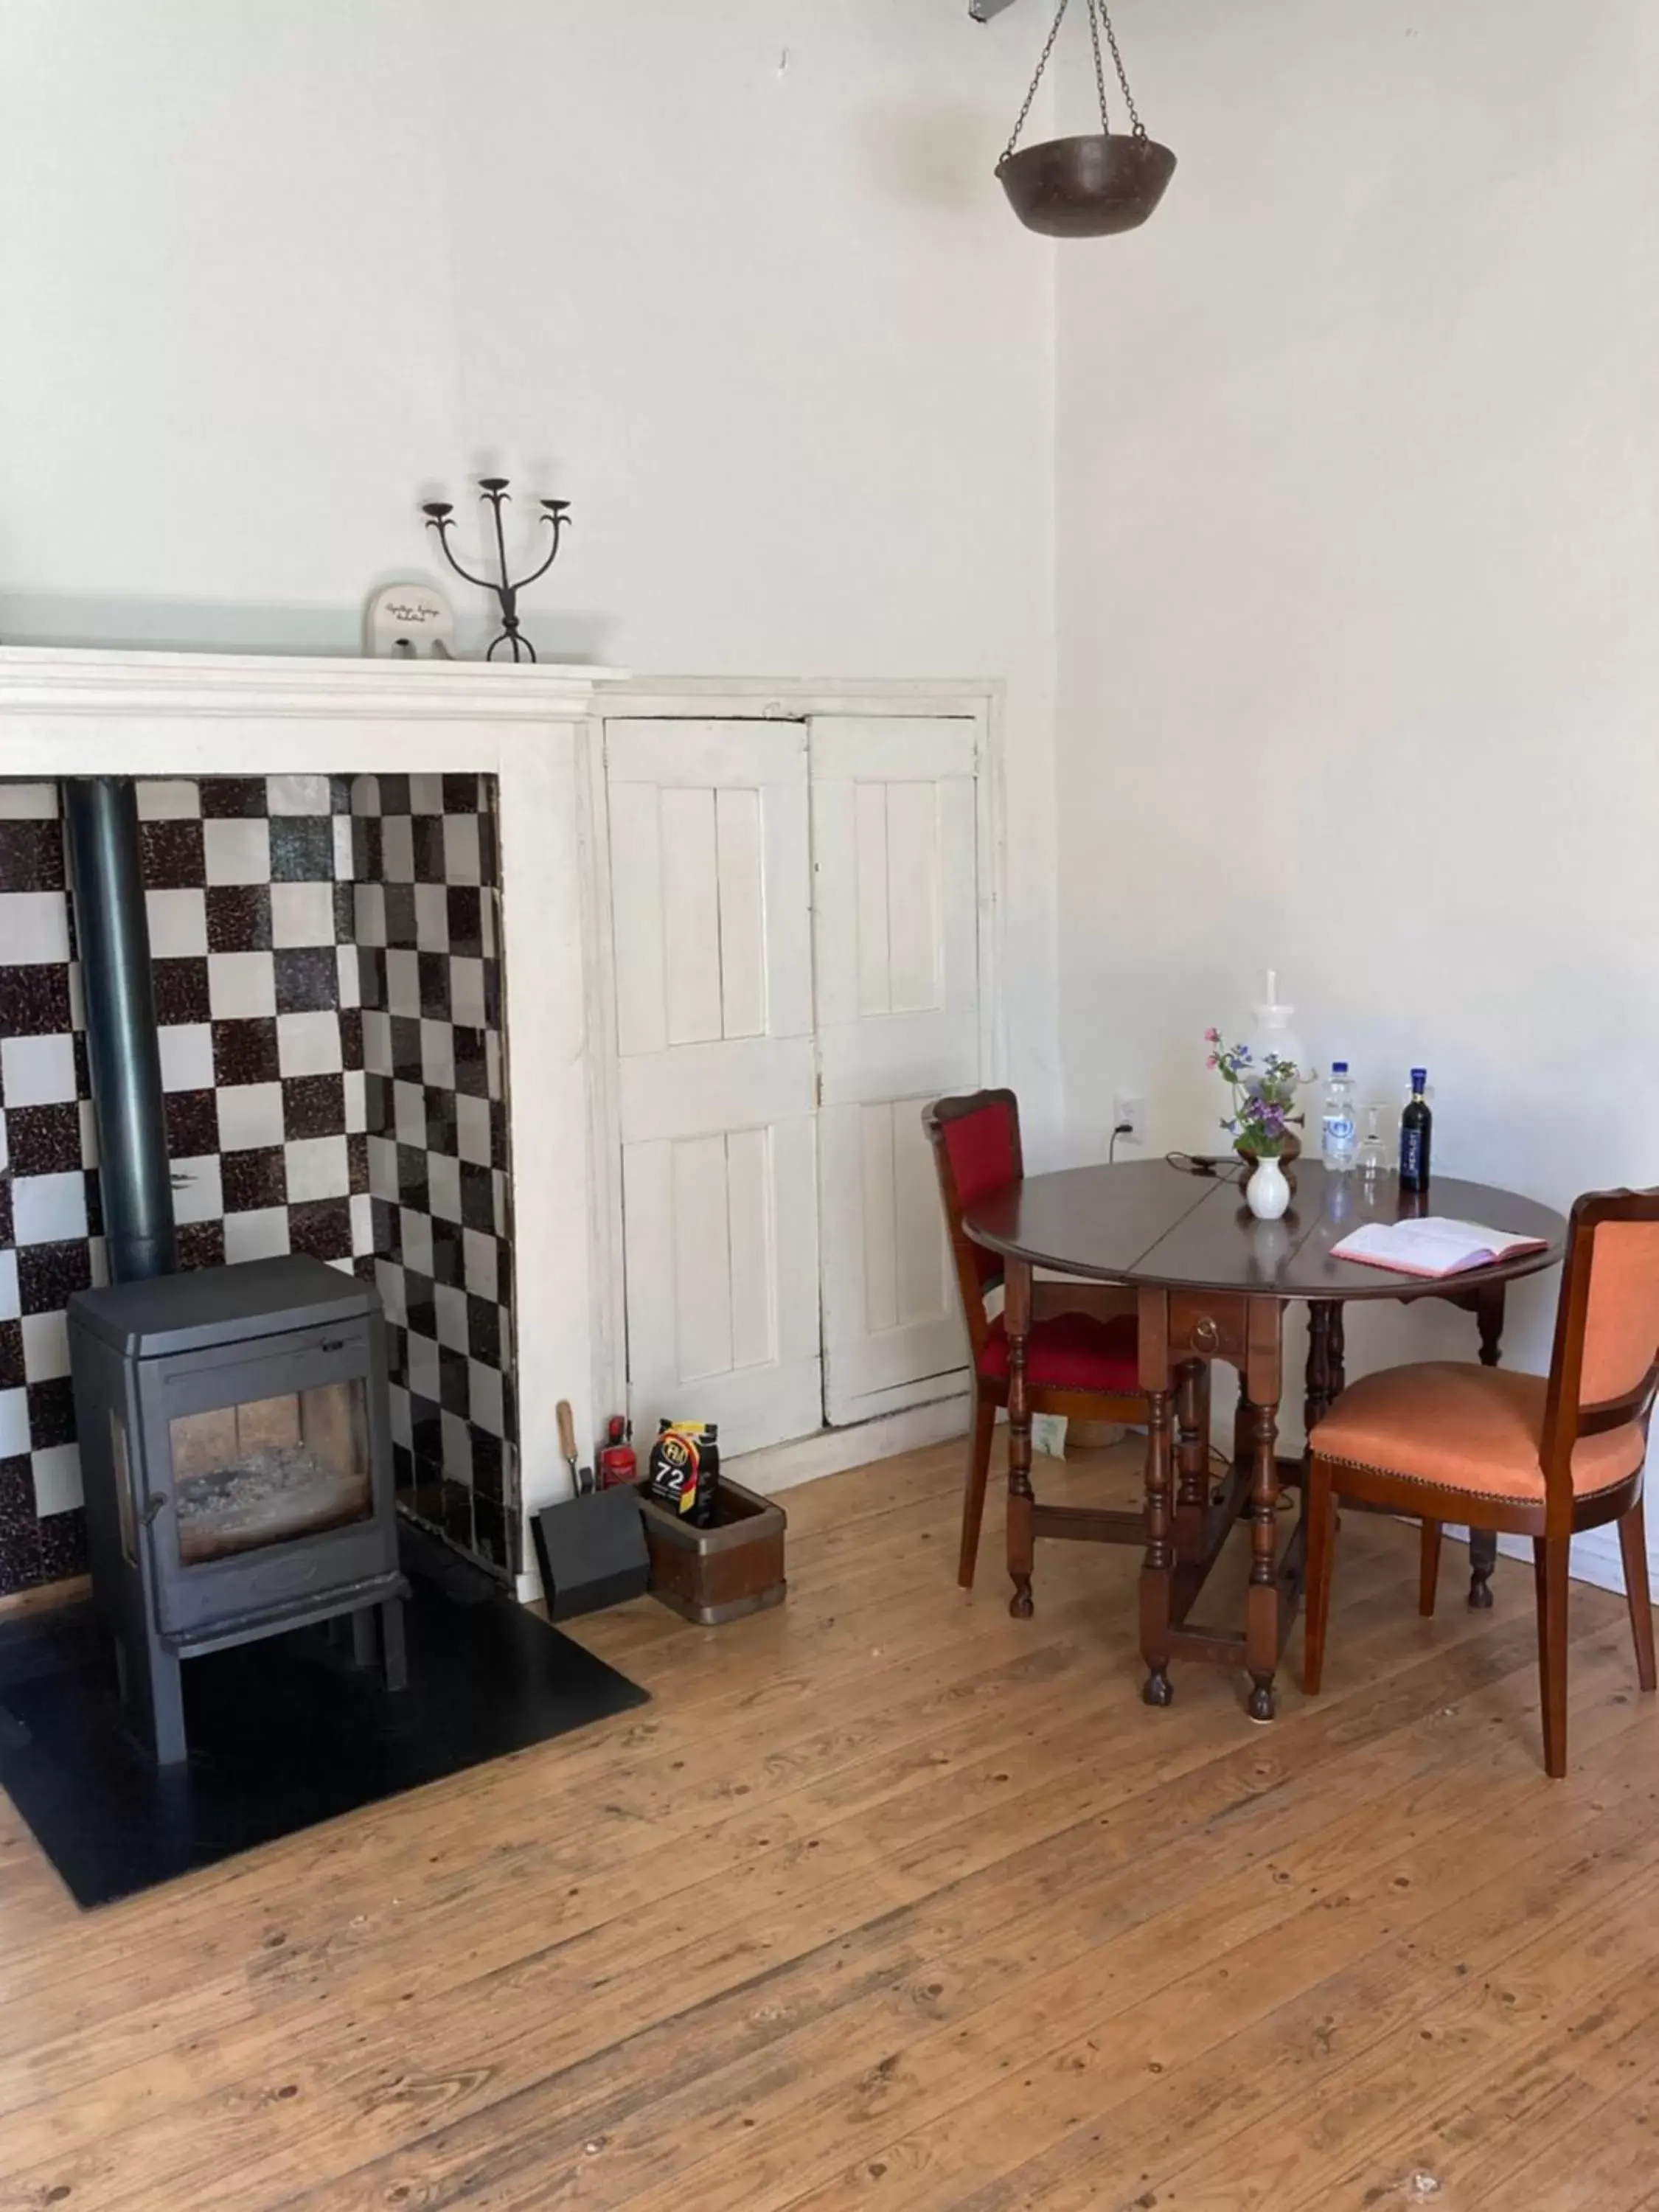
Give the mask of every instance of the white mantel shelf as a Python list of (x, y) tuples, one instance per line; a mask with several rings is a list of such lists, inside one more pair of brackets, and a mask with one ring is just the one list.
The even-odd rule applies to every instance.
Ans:
[(619, 671), (572, 664), (497, 664), (0, 647), (0, 777), (112, 774), (272, 773), (292, 769), (378, 770), (494, 768), (514, 745), (503, 725), (568, 723), (584, 718), (598, 690), (623, 680)]

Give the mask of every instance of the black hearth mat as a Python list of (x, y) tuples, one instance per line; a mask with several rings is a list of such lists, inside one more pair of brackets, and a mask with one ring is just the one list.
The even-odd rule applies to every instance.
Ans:
[(191, 1758), (185, 1768), (155, 1770), (126, 1735), (115, 1692), (112, 1653), (92, 1604), (83, 1601), (0, 1624), (0, 1782), (80, 1905), (103, 1905), (313, 1825), (643, 1705), (647, 1693), (475, 1574), (457, 1582), (458, 1562), (406, 1533), (404, 1559), (414, 1590), (406, 1609), (410, 1687), (388, 1696), (375, 1671), (359, 1672), (318, 1627), (187, 1662), (183, 1674)]

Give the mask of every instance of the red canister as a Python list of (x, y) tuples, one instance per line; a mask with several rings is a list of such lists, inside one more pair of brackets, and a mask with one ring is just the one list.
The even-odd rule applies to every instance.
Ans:
[(602, 1488), (635, 1484), (637, 1480), (637, 1463), (635, 1452), (628, 1440), (629, 1431), (626, 1418), (619, 1415), (610, 1418), (606, 1443), (599, 1455), (599, 1482)]

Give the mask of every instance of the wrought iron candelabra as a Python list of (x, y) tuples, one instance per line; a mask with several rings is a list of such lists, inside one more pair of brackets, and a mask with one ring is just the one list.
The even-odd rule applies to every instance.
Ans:
[(500, 646), (507, 645), (514, 661), (538, 659), (532, 644), (522, 634), (518, 612), (518, 594), (549, 571), (559, 552), (562, 532), (568, 520), (568, 501), (540, 498), (541, 521), (551, 529), (551, 542), (544, 558), (530, 574), (516, 580), (510, 580), (501, 508), (510, 499), (507, 478), (492, 477), (478, 479), (482, 500), (491, 507), (500, 580), (471, 574), (455, 557), (448, 540), (453, 503), (440, 501), (422, 503), (428, 527), (435, 532), (446, 558), (452, 568), (464, 580), (494, 594), (500, 605), (502, 628), (488, 647), (486, 659), (493, 660)]

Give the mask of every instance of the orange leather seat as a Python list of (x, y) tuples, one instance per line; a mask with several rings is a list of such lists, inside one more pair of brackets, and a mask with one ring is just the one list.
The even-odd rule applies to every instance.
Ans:
[[(1543, 1500), (1547, 1493), (1540, 1454), (1548, 1378), (1460, 1363), (1425, 1363), (1382, 1370), (1351, 1384), (1319, 1425), (1316, 1448), (1321, 1459), (1498, 1500)], [(1574, 1494), (1588, 1498), (1626, 1479), (1643, 1464), (1647, 1446), (1639, 1424), (1633, 1423), (1577, 1439), (1571, 1459)]]

